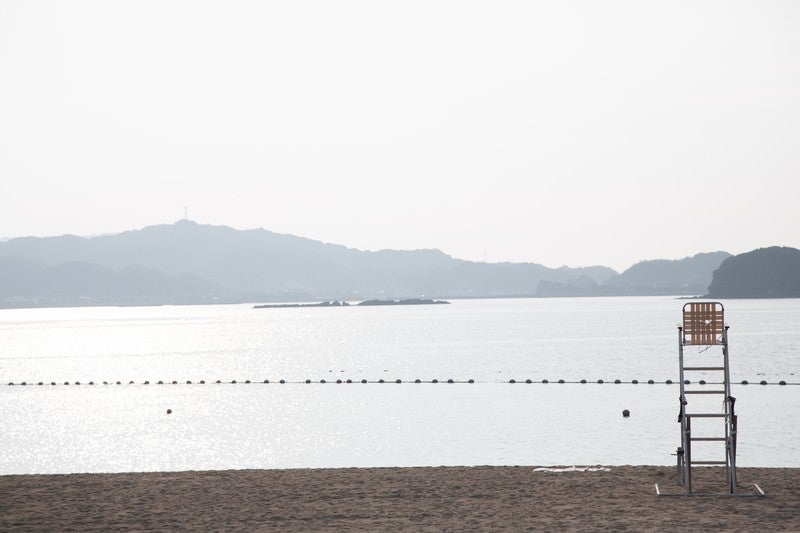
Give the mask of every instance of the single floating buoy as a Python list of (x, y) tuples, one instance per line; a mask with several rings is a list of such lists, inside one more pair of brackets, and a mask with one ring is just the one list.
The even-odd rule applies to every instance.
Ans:
[(668, 383), (668, 385), (673, 383), (671, 379), (667, 379), (665, 382), (667, 385)]
[(513, 379), (510, 379), (509, 382), (511, 384), (513, 384), (517, 382)]
[(321, 384), (325, 384), (326, 382), (326, 380), (322, 379), (320, 381)]
[(351, 384), (352, 382), (352, 380), (351, 379), (347, 379), (346, 382), (346, 383)]
[(655, 383), (654, 380), (650, 379), (649, 381), (648, 379), (648, 384), (652, 384), (651, 385)]
[(585, 379), (581, 379), (580, 382), (582, 384), (586, 384), (587, 382), (587, 380)]
[(741, 383), (743, 385), (747, 385), (750, 383), (746, 380), (742, 380)]
[(454, 380), (452, 379), (448, 379), (447, 383), (448, 382), (450, 384), (454, 383)]
[(421, 383), (421, 380), (419, 379), (415, 379), (414, 383)]
[(269, 384), (269, 380), (267, 379), (266, 378), (263, 382), (263, 383), (268, 384)]
[(438, 379), (434, 379), (433, 378), (432, 383), (438, 383)]
[(559, 379), (558, 382), (560, 384), (564, 384), (565, 382), (565, 380), (563, 379)]
[(384, 383), (386, 382), (382, 379), (378, 379), (380, 380), (378, 382), (382, 384), (383, 383)]
[(763, 380), (759, 383), (762, 385), (767, 385), (767, 381)]
[(604, 380), (602, 379), (598, 379), (597, 382), (599, 384), (603, 384), (604, 382)]
[(361, 382), (362, 384), (366, 384), (367, 382), (367, 380), (366, 379), (362, 379)]
[(532, 382), (532, 380), (530, 379), (526, 379), (526, 384), (531, 384)]
[(402, 383), (401, 379), (397, 379), (396, 382), (397, 384), (401, 384)]
[(699, 379), (699, 384), (701, 385), (705, 385), (706, 383), (706, 381), (701, 379), (700, 381)]
[(630, 415), (630, 411), (628, 409), (624, 409), (622, 412), (622, 416), (626, 418), (628, 418)]
[(621, 384), (621, 380), (619, 379), (615, 379), (614, 382), (616, 384)]
[(779, 385), (786, 385), (786, 381), (782, 380), (780, 382), (779, 380)]
[(543, 379), (542, 382), (544, 384), (545, 384), (549, 383), (547, 379)]
[(342, 382), (342, 380), (341, 379), (337, 379), (336, 382), (337, 384), (341, 384)]
[(279, 382), (281, 384), (285, 384), (285, 380), (284, 379), (280, 379)]
[(637, 384), (640, 382), (636, 379), (633, 379), (631, 383), (633, 384)]
[(306, 384), (310, 384), (311, 382), (311, 380), (310, 379), (306, 379), (305, 382)]
[(474, 382), (474, 380), (473, 379), (469, 379), (468, 382), (468, 383), (473, 384)]
[(172, 413), (172, 410), (168, 408), (166, 411), (166, 412), (168, 415)]

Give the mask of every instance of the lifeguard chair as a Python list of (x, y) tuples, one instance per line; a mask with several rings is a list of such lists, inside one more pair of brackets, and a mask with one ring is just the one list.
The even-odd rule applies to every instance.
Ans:
[[(681, 425), (681, 445), (677, 451), (677, 466), (678, 484), (684, 487), (686, 496), (694, 494), (692, 484), (692, 470), (694, 466), (725, 466), (727, 481), (726, 495), (743, 495), (737, 482), (736, 468), (737, 418), (734, 408), (736, 399), (731, 395), (730, 380), (728, 334), (729, 327), (724, 323), (724, 306), (718, 302), (694, 302), (683, 305), (683, 324), (678, 326), (679, 342), (679, 367), (680, 405), (678, 419)], [(724, 448), (724, 458), (706, 457), (694, 458), (693, 444), (700, 442), (721, 442)], [(686, 376), (698, 372), (720, 372), (722, 381), (713, 380), (709, 389), (704, 385), (705, 381), (690, 379)], [(708, 432), (708, 422), (721, 421), (722, 427), (712, 424), (713, 434), (693, 433), (693, 421), (700, 425), (703, 419)], [(721, 409), (715, 412), (708, 407), (709, 401), (688, 401), (710, 396), (721, 396)], [(704, 354), (714, 346), (721, 346), (722, 361), (708, 362), (709, 356)], [(696, 354), (686, 354), (684, 348), (688, 346), (695, 346), (699, 348)], [(763, 492), (757, 484), (753, 484), (755, 495), (764, 496)], [(699, 404), (703, 406), (700, 411), (690, 411), (691, 404)], [(657, 484), (657, 494), (662, 495)]]

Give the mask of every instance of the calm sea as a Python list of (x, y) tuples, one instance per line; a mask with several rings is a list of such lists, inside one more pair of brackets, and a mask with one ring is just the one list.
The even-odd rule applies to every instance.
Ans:
[[(310, 467), (460, 465), (672, 464), (679, 437), (677, 387), (663, 382), (677, 379), (677, 329), (684, 300), (658, 298), (610, 298), (455, 300), (451, 305), (285, 309), (253, 309), (250, 305), (0, 310), (0, 421), (5, 432), (0, 447), (0, 474)], [(746, 466), (800, 466), (800, 307), (800, 300), (724, 300), (730, 332), (731, 369), (739, 417), (739, 464)], [(688, 354), (712, 362), (720, 359), (719, 347)], [(711, 459), (725, 458), (721, 446), (707, 451)], [(710, 373), (695, 376), (711, 383), (718, 377)], [(627, 407), (632, 417), (620, 416)]]

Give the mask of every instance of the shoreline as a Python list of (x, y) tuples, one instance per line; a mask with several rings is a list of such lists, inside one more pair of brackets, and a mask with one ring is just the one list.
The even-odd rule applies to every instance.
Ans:
[[(154, 530), (273, 530), (344, 529), (367, 530), (520, 529), (577, 530), (642, 529), (719, 530), (800, 530), (800, 468), (737, 468), (740, 485), (759, 483), (766, 497), (656, 497), (654, 485), (658, 483), (664, 492), (681, 492), (675, 484), (675, 466), (637, 466), (583, 467), (481, 466), (475, 467), (407, 467), (200, 471), (96, 474), (33, 474), (0, 476), (0, 530), (98, 530), (121, 529)], [(706, 467), (695, 474), (695, 490), (724, 491), (724, 469)]]

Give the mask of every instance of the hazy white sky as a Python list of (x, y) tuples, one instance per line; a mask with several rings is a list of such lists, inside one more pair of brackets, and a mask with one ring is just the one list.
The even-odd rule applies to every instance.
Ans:
[(145, 1), (0, 1), (0, 236), (108, 233), (178, 220), (187, 204), (191, 220), (240, 228), (262, 227), (363, 249), (436, 247), (459, 258), (540, 262), (549, 266), (605, 264), (621, 270), (642, 259), (675, 258), (721, 249), (736, 253), (774, 244), (800, 246), (800, 1), (574, 2), (318, 1), (251, 2)]

